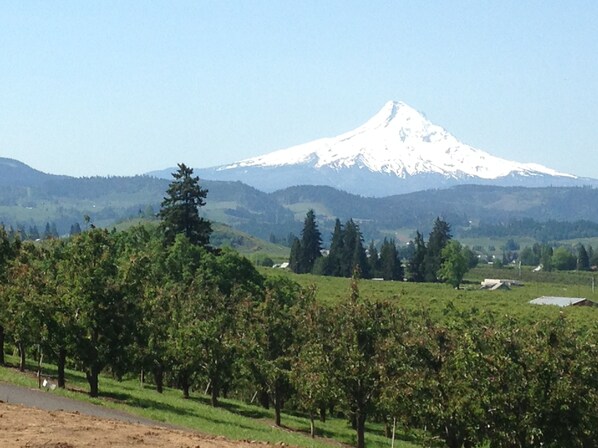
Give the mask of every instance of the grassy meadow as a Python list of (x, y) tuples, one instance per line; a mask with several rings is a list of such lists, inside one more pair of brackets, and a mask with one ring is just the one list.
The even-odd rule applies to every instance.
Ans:
[[(56, 389), (50, 393), (88, 402), (177, 426), (216, 436), (224, 436), (230, 439), (267, 442), (274, 444), (318, 448), (334, 446), (341, 444), (355, 445), (355, 431), (351, 428), (346, 419), (330, 418), (324, 423), (316, 421), (317, 437), (313, 440), (309, 435), (310, 423), (306, 416), (295, 413), (283, 413), (282, 420), (283, 428), (274, 427), (274, 409), (267, 410), (257, 405), (249, 404), (251, 396), (244, 400), (221, 399), (221, 405), (217, 408), (211, 407), (209, 397), (200, 391), (194, 391), (188, 399), (183, 399), (181, 390), (166, 388), (162, 394), (157, 393), (150, 384), (141, 384), (138, 377), (118, 381), (106, 375), (101, 376), (100, 383), (101, 392), (99, 398), (90, 398), (87, 393), (88, 385), (83, 373), (67, 369), (66, 375), (67, 383), (67, 390)], [(8, 367), (0, 367), (0, 381), (11, 383), (31, 388), (37, 388), (36, 365), (32, 363), (27, 364), (28, 372), (22, 373), (17, 370), (18, 360), (16, 356), (10, 354), (7, 358)], [(384, 436), (384, 428), (379, 424), (367, 424), (367, 440), (370, 447), (390, 447), (390, 440)], [(396, 448), (414, 448), (420, 446), (410, 441), (411, 436), (397, 431), (395, 443)], [(43, 364), (43, 375), (55, 376), (57, 372), (54, 365)]]

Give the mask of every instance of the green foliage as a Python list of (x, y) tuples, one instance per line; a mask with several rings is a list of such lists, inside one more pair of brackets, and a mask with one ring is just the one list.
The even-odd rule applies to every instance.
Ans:
[(62, 284), (59, 292), (65, 299), (71, 314), (73, 330), (70, 342), (72, 355), (80, 367), (85, 368), (90, 386), (90, 396), (98, 396), (98, 377), (101, 370), (107, 366), (112, 366), (117, 372), (126, 368), (127, 348), (132, 344), (139, 317), (135, 300), (125, 295), (118, 278), (117, 256), (114, 238), (106, 230), (92, 229), (73, 238), (67, 248), (61, 271)]
[(395, 243), (394, 239), (388, 240), (385, 238), (382, 244), (380, 252), (380, 269), (381, 277), (385, 280), (403, 280), (404, 274), (401, 262)]
[(410, 280), (416, 282), (421, 282), (425, 281), (425, 268), (426, 246), (423, 237), (423, 235), (417, 230), (415, 238), (411, 245), (414, 247), (413, 253), (408, 263), (410, 275)]
[(193, 177), (193, 169), (181, 163), (178, 167), (178, 171), (173, 174), (174, 179), (169, 185), (158, 216), (162, 219), (161, 227), (163, 230), (166, 242), (170, 244), (174, 241), (177, 234), (182, 233), (193, 244), (204, 246), (208, 245), (211, 232), (211, 224), (199, 215), (199, 208), (205, 205), (205, 199), (207, 195), (207, 190), (200, 188), (198, 177)]
[(465, 274), (469, 268), (469, 266), (467, 254), (459, 242), (454, 240), (448, 242), (441, 252), (441, 265), (437, 276), (442, 280), (448, 283), (457, 289), (462, 282)]
[(445, 221), (437, 217), (434, 223), (433, 228), (429, 236), (424, 259), (425, 274), (424, 275), (425, 281), (432, 282), (438, 281), (438, 274), (442, 261), (442, 251), (452, 237), (450, 230), (450, 225)]
[(554, 269), (561, 270), (572, 270), (576, 269), (577, 261), (575, 256), (567, 248), (559, 247), (554, 250), (552, 257), (551, 264)]

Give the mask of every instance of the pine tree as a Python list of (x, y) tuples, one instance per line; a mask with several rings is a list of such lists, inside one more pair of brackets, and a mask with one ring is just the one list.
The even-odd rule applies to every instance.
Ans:
[(425, 269), (425, 281), (432, 282), (438, 281), (438, 272), (442, 263), (441, 254), (443, 249), (452, 238), (450, 231), (450, 225), (446, 222), (437, 217), (432, 230), (429, 236), (426, 254), (424, 261)]
[(345, 224), (343, 236), (343, 247), (341, 261), (341, 275), (345, 277), (351, 277), (355, 269), (358, 268), (360, 273), (360, 277), (365, 278), (370, 278), (369, 267), (367, 257), (363, 244), (363, 240), (357, 224), (351, 219)]
[(425, 267), (424, 263), (426, 254), (426, 246), (423, 237), (423, 235), (417, 230), (415, 239), (412, 243), (414, 247), (413, 254), (409, 261), (410, 280), (416, 282), (423, 282), (425, 279)]
[(191, 243), (202, 246), (207, 246), (212, 231), (210, 222), (199, 216), (199, 208), (205, 205), (205, 201), (208, 191), (200, 187), (198, 177), (193, 177), (193, 169), (181, 163), (177, 172), (173, 173), (174, 180), (169, 185), (166, 196), (161, 204), (161, 209), (157, 216), (162, 220), (161, 227), (167, 244), (173, 243), (177, 234), (181, 233), (185, 235)]
[(376, 247), (372, 239), (368, 248), (368, 260), (370, 275), (373, 277), (378, 277), (382, 274), (380, 272), (381, 270), (381, 260)]
[(404, 274), (394, 239), (388, 240), (385, 238), (382, 245), (380, 253), (380, 261), (382, 277), (386, 280), (402, 280)]
[(576, 268), (578, 270), (589, 270), (590, 268), (590, 263), (588, 254), (583, 244), (580, 244), (578, 248), (578, 252)]
[(302, 266), (301, 255), (302, 252), (301, 243), (299, 239), (295, 237), (291, 244), (290, 256), (289, 261), (289, 269), (296, 273), (301, 273)]
[(343, 247), (344, 231), (339, 219), (337, 218), (332, 236), (326, 271), (326, 275), (335, 276), (342, 276), (341, 261), (343, 254)]
[(318, 229), (315, 218), (315, 214), (313, 210), (309, 210), (304, 221), (304, 226), (302, 232), (300, 259), (300, 273), (307, 273), (312, 271), (316, 259), (321, 256), (321, 235)]

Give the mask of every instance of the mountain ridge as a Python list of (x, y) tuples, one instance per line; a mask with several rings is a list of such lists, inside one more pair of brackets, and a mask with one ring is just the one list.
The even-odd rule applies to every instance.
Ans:
[[(211, 220), (224, 223), (263, 239), (287, 240), (290, 233), (299, 234), (305, 214), (309, 208), (315, 209), (321, 231), (325, 238), (330, 237), (336, 217), (343, 222), (350, 218), (358, 222), (366, 240), (397, 236), (394, 232), (410, 229), (419, 229), (425, 232), (436, 216), (441, 216), (453, 225), (456, 231), (480, 222), (503, 223), (530, 218), (540, 222), (551, 220), (570, 222), (580, 220), (598, 222), (594, 212), (598, 207), (598, 189), (578, 187), (541, 188), (464, 185), (443, 189), (432, 189), (381, 198), (364, 197), (326, 186), (296, 186), (270, 193), (266, 193), (239, 182), (201, 181), (201, 187), (209, 189), (206, 206), (201, 208), (202, 215)], [(47, 222), (55, 222), (61, 233), (67, 232), (71, 225), (77, 222), (81, 223), (85, 215), (89, 215), (95, 225), (108, 227), (123, 219), (142, 216), (155, 216), (168, 185), (168, 180), (143, 176), (102, 178), (49, 177), (44, 173), (30, 168), (29, 174), (39, 176), (20, 186), (3, 184), (3, 175), (29, 168), (23, 164), (11, 162), (3, 164), (6, 159), (0, 158), (0, 222), (15, 227), (37, 225), (40, 229)]]

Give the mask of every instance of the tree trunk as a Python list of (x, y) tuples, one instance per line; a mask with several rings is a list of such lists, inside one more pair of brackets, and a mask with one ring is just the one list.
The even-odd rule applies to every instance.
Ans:
[(190, 397), (189, 392), (190, 387), (188, 375), (185, 372), (184, 374), (180, 374), (180, 386), (183, 392), (183, 397), (184, 399), (188, 399)]
[(279, 427), (281, 426), (281, 412), (282, 404), (281, 395), (279, 389), (278, 384), (275, 384), (274, 389), (273, 403), (275, 408), (275, 425)]
[(4, 332), (4, 328), (1, 324), (0, 327), (0, 365), (5, 366), (4, 345), (5, 336)]
[(94, 363), (86, 373), (87, 380), (90, 386), (90, 391), (89, 393), (90, 397), (99, 397), (99, 386), (98, 388), (99, 380), (98, 381), (99, 374), (99, 370), (98, 366)]
[(275, 411), (275, 425), (279, 427), (281, 426), (281, 405), (280, 401), (277, 396), (274, 401)]
[(325, 423), (326, 421), (326, 407), (323, 405), (322, 405), (319, 410), (319, 418), (321, 422)]
[(163, 393), (163, 386), (164, 374), (163, 370), (162, 365), (159, 364), (155, 366), (154, 371), (154, 378), (156, 386), (156, 391), (159, 393)]
[(65, 388), (65, 374), (66, 354), (66, 350), (64, 347), (60, 347), (58, 352), (57, 369), (58, 378), (57, 379), (59, 388)]
[(18, 344), (19, 358), (20, 356), (19, 367), (19, 371), (24, 372), (25, 370), (25, 361), (26, 363), (25, 354), (25, 349), (24, 345), (20, 342)]
[(261, 406), (266, 409), (269, 409), (270, 405), (270, 402), (269, 395), (266, 389), (262, 387), (259, 391), (258, 394), (258, 399)]
[(313, 438), (315, 438), (315, 425), (314, 416), (313, 412), (310, 411), (310, 436)]
[(357, 448), (365, 448), (365, 425), (366, 417), (364, 413), (358, 411), (355, 418), (356, 422), (357, 442)]
[(218, 397), (219, 399), (219, 386), (218, 381), (219, 380), (215, 379), (211, 381), (211, 404), (214, 408), (219, 406)]

